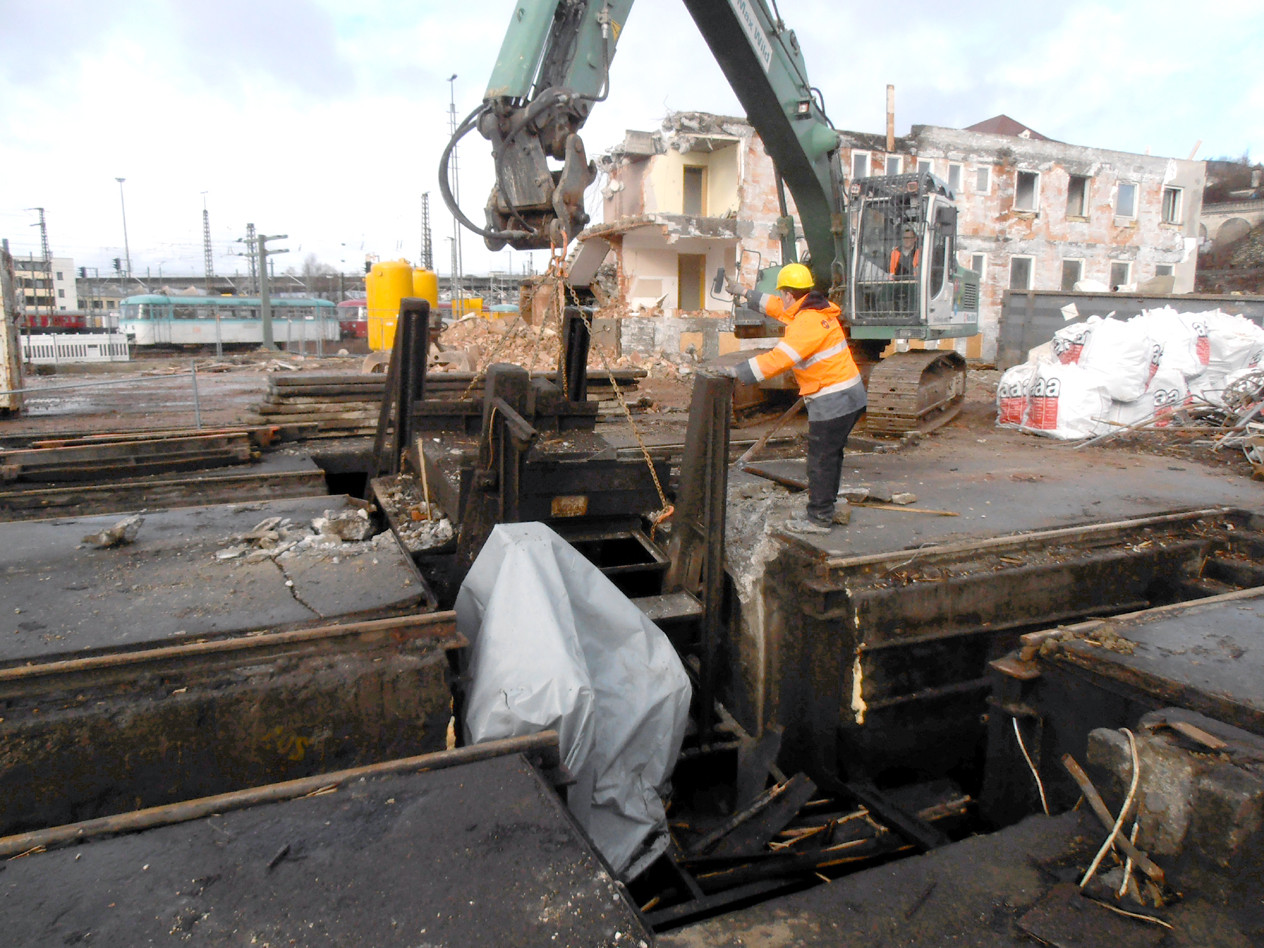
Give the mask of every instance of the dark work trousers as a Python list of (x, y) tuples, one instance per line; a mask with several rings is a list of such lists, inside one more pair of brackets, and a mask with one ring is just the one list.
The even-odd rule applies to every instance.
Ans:
[(827, 421), (809, 422), (807, 459), (808, 479), (808, 500), (806, 512), (809, 519), (822, 524), (832, 524), (842, 468), (845, 447), (852, 429), (865, 410), (861, 409)]

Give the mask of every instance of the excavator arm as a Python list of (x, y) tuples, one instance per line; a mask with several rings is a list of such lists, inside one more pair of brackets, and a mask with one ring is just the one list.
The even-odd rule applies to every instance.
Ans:
[[(594, 104), (606, 98), (610, 62), (632, 0), (518, 0), (483, 101), (461, 124), (441, 157), (440, 189), (451, 211), (468, 228), (482, 235), (489, 248), (539, 249), (566, 245), (589, 221), (583, 206), (583, 193), (596, 177), (595, 166), (589, 161), (578, 133)], [(457, 141), (476, 128), (492, 145), (496, 181), (486, 207), (486, 227), (479, 227), (461, 212), (452, 195), (449, 163)], [(551, 168), (549, 158), (563, 163), (560, 169)]]
[[(583, 207), (583, 192), (596, 176), (578, 133), (594, 104), (606, 97), (610, 63), (633, 0), (518, 0), (482, 104), (462, 123), (442, 157), (439, 182), (448, 206), (464, 225), (482, 235), (490, 248), (538, 249), (565, 245), (589, 221)], [(797, 39), (761, 0), (683, 0), (793, 197), (818, 283), (823, 287), (844, 283), (846, 268), (846, 237), (843, 182), (837, 159), (839, 139), (825, 115), (819, 93), (810, 85)], [(475, 226), (456, 206), (449, 182), (449, 159), (456, 142), (475, 128), (491, 142), (497, 178), (485, 210), (486, 227)], [(795, 231), (782, 194), (782, 261), (796, 260)], [(549, 158), (562, 163), (560, 168), (550, 168)]]

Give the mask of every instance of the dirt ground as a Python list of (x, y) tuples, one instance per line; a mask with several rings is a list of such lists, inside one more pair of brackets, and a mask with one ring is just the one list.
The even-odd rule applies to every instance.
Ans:
[[(24, 381), (29, 392), (22, 415), (0, 419), (0, 437), (175, 427), (213, 427), (244, 424), (267, 389), (270, 374), (295, 372), (358, 373), (365, 356), (357, 351), (320, 358), (253, 351), (218, 358), (145, 354), (129, 363), (61, 367), (49, 374), (32, 374)], [(693, 368), (688, 362), (625, 358), (605, 362), (611, 366), (645, 368), (648, 374), (628, 396), (639, 429), (663, 434), (678, 427), (683, 432), (692, 390)], [(1112, 439), (1090, 453), (1158, 455), (1207, 465), (1218, 473), (1251, 477), (1251, 467), (1239, 451), (1215, 452), (1178, 433), (1151, 432)], [(995, 426), (995, 391), (1001, 372), (987, 368), (971, 368), (964, 410), (942, 431), (959, 435), (971, 430), (988, 439), (990, 450), (1005, 450), (1006, 444), (1031, 444), (1045, 439)], [(444, 334), (450, 341), (481, 346), (484, 356), (493, 351), (498, 334), (485, 331)], [(520, 340), (502, 350), (496, 358), (529, 360), (531, 344)], [(544, 339), (536, 358), (541, 368), (555, 357), (555, 340)], [(589, 362), (595, 370), (603, 365), (599, 354)]]

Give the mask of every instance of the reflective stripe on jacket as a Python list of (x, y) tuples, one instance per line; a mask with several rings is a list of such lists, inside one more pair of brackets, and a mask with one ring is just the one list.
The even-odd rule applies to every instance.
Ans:
[(860, 374), (852, 357), (839, 319), (841, 312), (838, 306), (827, 301), (819, 293), (811, 293), (786, 308), (778, 296), (763, 294), (759, 301), (762, 309), (769, 316), (787, 324), (785, 335), (775, 348), (749, 360), (748, 366), (757, 381), (772, 377), (789, 369), (793, 370), (801, 394), (805, 398), (836, 391), (860, 384)]

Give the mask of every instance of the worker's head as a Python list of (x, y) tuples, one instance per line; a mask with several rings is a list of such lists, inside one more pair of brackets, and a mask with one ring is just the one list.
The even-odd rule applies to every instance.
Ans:
[(906, 225), (903, 230), (902, 240), (905, 246), (910, 247), (916, 243), (916, 230), (910, 225)]
[(782, 267), (778, 274), (777, 289), (792, 298), (797, 299), (805, 295), (815, 287), (815, 281), (808, 267), (800, 263), (791, 263)]

